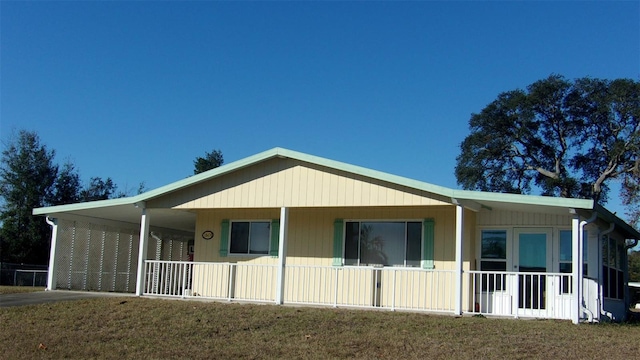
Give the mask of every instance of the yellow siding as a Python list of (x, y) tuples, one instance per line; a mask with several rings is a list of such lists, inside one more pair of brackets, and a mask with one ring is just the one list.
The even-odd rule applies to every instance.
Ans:
[[(288, 240), (285, 277), (285, 302), (295, 301), (300, 302), (351, 304), (362, 306), (390, 306), (394, 300), (397, 307), (428, 307), (449, 308), (454, 294), (453, 279), (449, 273), (438, 273), (440, 270), (455, 270), (455, 207), (451, 206), (421, 207), (318, 208), (293, 208), (289, 210)], [(396, 285), (410, 292), (393, 294), (389, 292), (391, 271), (383, 271), (380, 279), (382, 283), (376, 300), (371, 295), (375, 290), (375, 273), (370, 270), (346, 267), (340, 268), (337, 272), (328, 268), (332, 265), (333, 253), (333, 223), (336, 218), (344, 219), (371, 220), (418, 219), (433, 218), (435, 222), (434, 260), (436, 272), (412, 271), (396, 275)], [(277, 257), (269, 256), (252, 257), (231, 255), (224, 257), (219, 256), (220, 242), (220, 224), (223, 219), (238, 220), (279, 219), (280, 209), (213, 209), (197, 211), (195, 262), (219, 262), (240, 264), (235, 275), (234, 297), (239, 298), (253, 296), (266, 299), (275, 298)], [(475, 268), (474, 258), (475, 214), (465, 210), (465, 222), (464, 269)], [(194, 292), (207, 296), (228, 297), (228, 281), (215, 285), (206, 295), (197, 284), (207, 284), (206, 279), (214, 276), (196, 266), (194, 273)], [(249, 287), (240, 285), (255, 269), (245, 265), (270, 265), (269, 274), (260, 280), (264, 292), (248, 294), (244, 291), (254, 291)], [(216, 236), (210, 240), (204, 240), (199, 235), (206, 230), (212, 230)], [(229, 279), (229, 268), (221, 268), (216, 270), (223, 279)], [(338, 296), (334, 296), (337, 282)], [(314, 267), (304, 269), (296, 266)]]
[(501, 210), (491, 210), (483, 209), (477, 214), (478, 224), (480, 226), (506, 226), (510, 227), (517, 226), (567, 226), (571, 224), (571, 216), (567, 210), (567, 215), (550, 214), (537, 212), (528, 212)]
[(332, 169), (319, 167), (290, 159), (273, 159), (214, 179), (164, 196), (149, 203), (149, 207), (170, 207), (182, 209), (233, 208), (306, 207), (380, 206), (415, 206), (446, 205), (437, 196), (419, 192), (415, 190), (353, 174), (345, 173)]
[(198, 296), (218, 298), (229, 298), (229, 290), (230, 268), (227, 264), (219, 263), (204, 264), (200, 263), (194, 264), (192, 286), (192, 293), (194, 296)]
[[(333, 254), (333, 223), (335, 219), (375, 220), (414, 219), (434, 218), (435, 224), (435, 237), (434, 252), (435, 268), (439, 270), (453, 270), (455, 265), (455, 209), (452, 205), (441, 207), (411, 207), (393, 208), (389, 207), (355, 208), (290, 209), (288, 236), (287, 263), (291, 265), (309, 265), (326, 266), (331, 265)], [(220, 225), (223, 219), (252, 220), (260, 220), (279, 219), (281, 209), (216, 209), (197, 211), (197, 217), (194, 261), (248, 262), (259, 264), (277, 264), (273, 257), (251, 257), (231, 255), (226, 257), (219, 257), (220, 241)], [(468, 261), (474, 258), (475, 241), (474, 212), (465, 211), (464, 237), (465, 241), (463, 252), (467, 269), (470, 269)], [(203, 240), (199, 234), (209, 229), (216, 235), (210, 240)]]
[(380, 295), (379, 306), (409, 309), (414, 309), (453, 310), (455, 294), (453, 284), (455, 284), (455, 272), (429, 271), (396, 270), (398, 271), (382, 271), (380, 274)]
[[(194, 262), (240, 262), (256, 264), (273, 265), (277, 264), (277, 258), (266, 256), (255, 257), (232, 255), (225, 257), (220, 257), (220, 243), (221, 223), (223, 219), (242, 220), (265, 220), (278, 219), (280, 215), (280, 209), (229, 209), (225, 210), (209, 210), (197, 212), (194, 248)], [(212, 231), (214, 235), (213, 239), (206, 240), (201, 237), (201, 233), (208, 230)]]

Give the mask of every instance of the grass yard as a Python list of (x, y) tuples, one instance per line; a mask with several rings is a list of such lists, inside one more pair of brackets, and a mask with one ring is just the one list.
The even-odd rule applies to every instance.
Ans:
[(637, 358), (640, 353), (640, 326), (608, 324), (574, 326), (568, 321), (520, 320), (441, 316), (410, 313), (206, 302), (135, 298), (108, 297), (104, 298), (0, 309), (0, 358), (7, 359), (169, 358), (218, 359), (293, 358), (297, 359), (384, 358), (499, 358), (512, 359), (535, 358), (559, 359), (576, 358), (597, 358), (620, 359)]
[(0, 286), (0, 294), (8, 294), (17, 293), (34, 292), (43, 291), (46, 289), (43, 287), (39, 287), (17, 286)]

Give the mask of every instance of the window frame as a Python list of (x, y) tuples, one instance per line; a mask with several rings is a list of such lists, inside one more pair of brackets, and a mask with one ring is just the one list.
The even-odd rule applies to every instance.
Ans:
[[(510, 264), (510, 246), (511, 228), (495, 227), (493, 228), (481, 228), (480, 231), (478, 245), (478, 256), (479, 262), (478, 271), (497, 272), (507, 272)], [(504, 248), (505, 254), (504, 258), (487, 258), (483, 257), (483, 251), (482, 251), (484, 236), (484, 232), (503, 232), (505, 237), (504, 236), (505, 243)], [(506, 274), (501, 275), (483, 274), (481, 278), (481, 288), (482, 292), (500, 292), (507, 291), (506, 286)], [(482, 270), (482, 266), (484, 262), (494, 264), (503, 262), (505, 270)]]
[[(614, 300), (625, 300), (625, 289), (624, 258), (626, 255), (624, 249), (624, 241), (621, 241), (608, 235), (604, 235), (600, 240), (601, 241), (600, 246), (602, 266), (603, 292), (604, 298)], [(615, 253), (612, 258), (610, 253), (612, 249)], [(609, 263), (613, 261), (613, 265)], [(615, 283), (611, 281), (615, 279)]]
[[(269, 256), (271, 252), (271, 232), (272, 220), (268, 219), (234, 219), (229, 221), (228, 249), (228, 256), (249, 257), (260, 257)], [(268, 236), (266, 240), (267, 242), (267, 249), (265, 253), (251, 253), (251, 225), (254, 223), (266, 223)], [(233, 245), (233, 227), (234, 223), (249, 223), (249, 231), (248, 236), (247, 251), (246, 253), (234, 252), (232, 251)]]
[[(558, 253), (557, 266), (557, 272), (563, 274), (569, 274), (561, 276), (559, 295), (569, 295), (573, 293), (573, 278), (571, 277), (573, 266), (573, 230), (568, 228), (558, 228), (557, 239), (557, 249)], [(589, 230), (584, 229), (583, 233), (582, 246), (583, 277), (588, 277), (588, 261), (589, 255), (588, 242)], [(563, 233), (569, 233), (569, 260), (562, 260), (562, 237)], [(562, 271), (562, 264), (569, 264), (569, 272)]]
[[(425, 262), (424, 255), (425, 240), (424, 231), (424, 223), (425, 219), (343, 219), (342, 244), (342, 266), (349, 267), (381, 267), (410, 268), (418, 269), (424, 267)], [(404, 223), (404, 234), (403, 265), (368, 264), (362, 264), (360, 240), (361, 224), (364, 223)], [(418, 223), (420, 226), (420, 241), (419, 262), (415, 265), (407, 265), (408, 231), (407, 223)], [(349, 223), (358, 223), (357, 260), (355, 264), (351, 263), (347, 264), (347, 231)]]

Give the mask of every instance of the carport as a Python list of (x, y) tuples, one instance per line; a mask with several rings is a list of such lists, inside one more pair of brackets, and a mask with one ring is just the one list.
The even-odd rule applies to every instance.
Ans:
[[(168, 209), (147, 209), (141, 195), (132, 197), (34, 209), (34, 215), (46, 215), (46, 220), (52, 227), (52, 236), (47, 290), (61, 289), (131, 293), (136, 291), (136, 284), (139, 271), (138, 264), (141, 259), (172, 260), (176, 261), (189, 259), (195, 224), (195, 215), (189, 211)], [(148, 245), (141, 248), (141, 233), (148, 237), (142, 243)], [(147, 193), (145, 198), (152, 194)]]

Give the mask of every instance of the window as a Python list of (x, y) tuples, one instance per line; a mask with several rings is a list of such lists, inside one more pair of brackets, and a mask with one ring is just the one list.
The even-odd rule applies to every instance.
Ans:
[[(572, 230), (561, 230), (559, 233), (559, 272), (568, 274), (572, 273)], [(583, 275), (587, 277), (588, 271), (587, 257), (588, 232), (584, 230), (583, 237)], [(572, 279), (570, 275), (562, 276), (560, 294), (572, 294)]]
[[(507, 235), (505, 230), (483, 230), (481, 236), (481, 254), (480, 271), (502, 272), (506, 270), (506, 249)], [(502, 290), (505, 282), (505, 274), (482, 274), (482, 291), (491, 291)]]
[(374, 265), (420, 267), (422, 247), (422, 222), (403, 221), (393, 222), (369, 221), (346, 221), (345, 226), (344, 265)]
[(622, 268), (624, 261), (625, 252), (623, 243), (607, 236), (602, 237), (602, 258), (603, 266), (602, 270), (603, 282), (603, 290), (605, 298), (620, 299), (624, 299), (624, 291), (625, 287), (624, 278), (624, 272)]
[(230, 246), (230, 253), (233, 254), (257, 254), (255, 255), (269, 254), (270, 236), (270, 229), (271, 223), (268, 221), (235, 221), (231, 223)]

